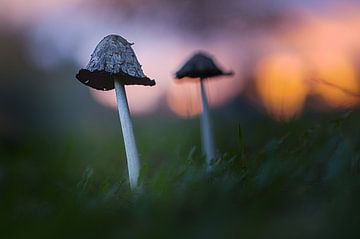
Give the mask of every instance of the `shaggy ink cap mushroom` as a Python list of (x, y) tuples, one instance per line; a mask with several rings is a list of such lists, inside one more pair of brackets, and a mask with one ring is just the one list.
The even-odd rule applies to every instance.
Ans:
[(144, 74), (132, 48), (130, 43), (123, 38), (117, 35), (110, 35), (103, 38), (96, 47), (86, 68), (80, 70), (76, 77), (80, 81), (86, 85), (99, 90), (111, 90), (115, 88), (119, 116), (123, 135), (125, 151), (127, 160), (130, 188), (133, 190), (137, 189), (140, 172), (140, 165), (139, 156), (135, 140), (131, 118), (125, 90), (125, 85), (146, 85), (151, 86), (155, 85), (155, 81), (148, 78)]
[(88, 64), (85, 69), (81, 69), (76, 76), (77, 79), (84, 84), (98, 90), (103, 90), (105, 91), (114, 89), (114, 79), (118, 80), (123, 85), (139, 85), (152, 86), (156, 85), (155, 81), (148, 78), (144, 74), (133, 50), (130, 43), (125, 39), (117, 35), (109, 35), (102, 39), (95, 49)]
[(219, 76), (233, 75), (233, 72), (225, 72), (217, 66), (210, 56), (202, 52), (198, 52), (189, 59), (181, 68), (176, 74), (176, 78), (179, 79), (186, 77), (195, 78), (200, 78), (201, 99), (202, 103), (201, 126), (201, 134), (203, 154), (205, 155), (208, 166), (208, 169), (211, 169), (213, 163), (216, 158), (216, 153), (214, 139), (212, 131), (212, 127), (208, 103), (204, 81), (208, 78)]
[(199, 78), (203, 79), (212, 77), (228, 75), (233, 75), (233, 72), (224, 72), (221, 68), (217, 66), (212, 58), (207, 54), (202, 52), (199, 52), (194, 55), (182, 66), (180, 70), (176, 72), (176, 77), (177, 79), (181, 79), (185, 77), (195, 78)]

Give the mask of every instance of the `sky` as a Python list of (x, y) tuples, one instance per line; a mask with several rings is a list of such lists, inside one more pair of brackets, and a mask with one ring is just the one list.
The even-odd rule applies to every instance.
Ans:
[[(128, 1), (42, 0), (0, 0), (0, 29), (23, 31), (28, 43), (29, 58), (44, 70), (52, 70), (64, 61), (72, 61), (79, 69), (86, 66), (92, 52), (100, 40), (108, 34), (118, 34), (135, 43), (133, 47), (146, 75), (157, 81), (156, 87), (127, 87), (130, 109), (135, 114), (149, 114), (166, 105), (170, 111), (182, 117), (192, 117), (201, 113), (201, 108), (198, 84), (189, 82), (177, 83), (174, 79), (174, 74), (190, 56), (200, 50), (210, 53), (222, 68), (236, 72), (233, 77), (210, 80), (206, 85), (211, 107), (219, 107), (247, 93), (249, 88), (255, 89), (248, 99), (276, 120), (288, 120), (301, 114), (309, 98), (317, 97), (318, 101), (313, 107), (319, 110), (339, 109), (358, 106), (359, 100), (356, 94), (360, 93), (359, 78), (360, 6), (358, 1), (277, 1), (226, 1), (222, 3), (215, 1), (190, 1), (140, 0)], [(114, 92), (104, 92), (87, 89), (96, 101), (105, 106), (116, 108)]]

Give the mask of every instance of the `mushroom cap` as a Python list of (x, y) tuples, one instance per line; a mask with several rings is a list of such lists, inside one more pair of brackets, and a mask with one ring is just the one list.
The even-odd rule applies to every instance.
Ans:
[(176, 72), (176, 78), (179, 79), (186, 77), (195, 78), (203, 78), (201, 79), (207, 78), (225, 75), (233, 75), (233, 72), (225, 72), (217, 66), (211, 57), (205, 53), (201, 52), (199, 52), (194, 55), (182, 66), (180, 70)]
[(155, 85), (155, 81), (148, 78), (143, 72), (130, 43), (125, 39), (117, 35), (108, 35), (100, 41), (91, 55), (91, 59), (85, 69), (81, 69), (76, 76), (77, 79), (84, 84), (98, 90), (110, 90), (114, 89), (114, 80), (119, 80), (124, 85), (142, 85), (151, 86)]

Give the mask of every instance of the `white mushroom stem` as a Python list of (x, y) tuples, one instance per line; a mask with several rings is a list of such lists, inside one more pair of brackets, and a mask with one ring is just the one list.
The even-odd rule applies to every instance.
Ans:
[(215, 150), (211, 123), (209, 109), (206, 93), (204, 82), (204, 79), (200, 79), (201, 92), (202, 104), (201, 125), (202, 139), (202, 146), (203, 152), (206, 158), (208, 166), (210, 167), (212, 162), (215, 158)]
[(116, 94), (118, 110), (120, 119), (123, 136), (126, 154), (127, 158), (128, 171), (129, 177), (130, 187), (133, 191), (137, 187), (140, 169), (139, 158), (134, 135), (128, 104), (124, 86), (118, 81), (116, 80), (114, 81)]

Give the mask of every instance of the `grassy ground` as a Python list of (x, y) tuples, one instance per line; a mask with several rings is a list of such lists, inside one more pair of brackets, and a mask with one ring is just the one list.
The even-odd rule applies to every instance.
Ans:
[(129, 191), (123, 147), (119, 128), (100, 127), (81, 132), (46, 133), (32, 132), (15, 137), (2, 139), (0, 149), (0, 238), (225, 238), (359, 238), (360, 206), (360, 141), (359, 112), (351, 113), (339, 113), (335, 115), (311, 116), (286, 124), (278, 124), (265, 119), (242, 122), (217, 120), (215, 131), (220, 156), (212, 172), (206, 172), (199, 145), (198, 120), (152, 119), (135, 119), (135, 128), (143, 165), (141, 178), (142, 186), (136, 194)]

